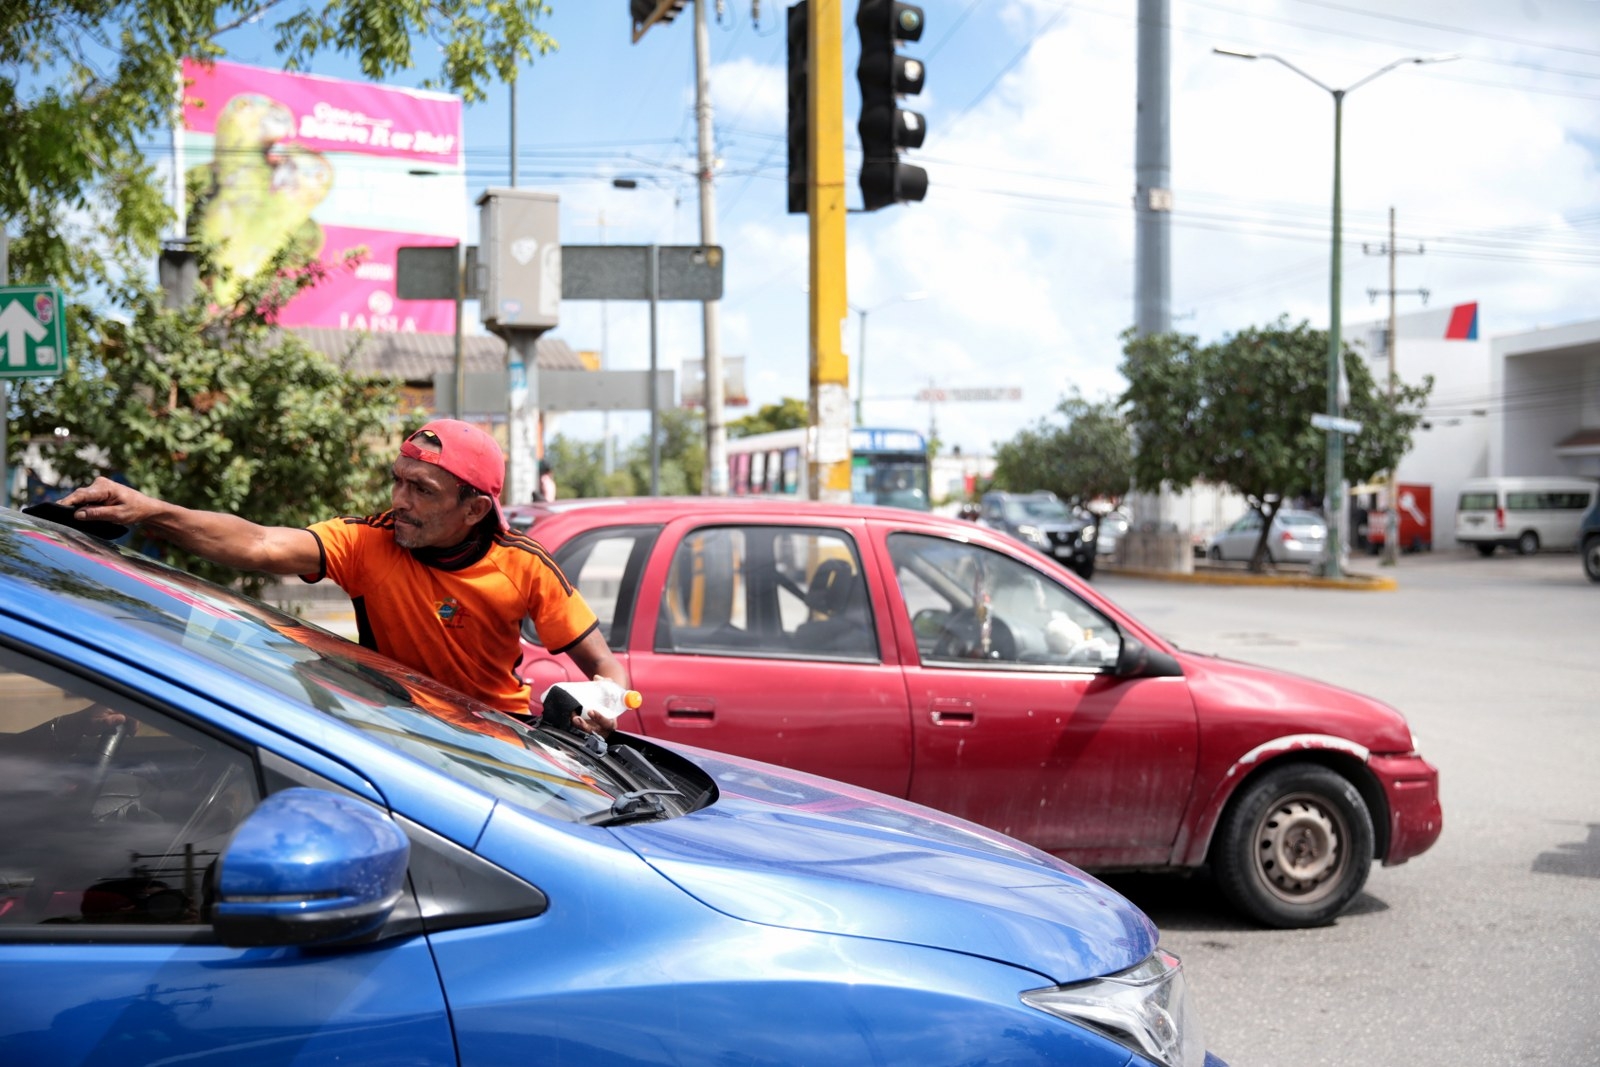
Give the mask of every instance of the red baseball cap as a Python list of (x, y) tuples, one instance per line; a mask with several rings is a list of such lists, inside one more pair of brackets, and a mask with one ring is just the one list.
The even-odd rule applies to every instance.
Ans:
[(405, 439), (400, 450), (402, 456), (433, 464), (452, 474), (464, 484), (486, 495), (491, 499), (500, 528), (507, 528), (499, 500), (504, 483), (505, 461), (499, 445), (489, 433), (467, 422), (451, 419), (430, 421)]

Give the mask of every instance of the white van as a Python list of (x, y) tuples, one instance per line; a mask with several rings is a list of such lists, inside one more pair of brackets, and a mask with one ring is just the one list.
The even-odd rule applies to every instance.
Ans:
[(1581, 519), (1595, 502), (1600, 485), (1594, 478), (1553, 477), (1505, 477), (1467, 480), (1462, 484), (1455, 521), (1455, 536), (1458, 542), (1474, 545), (1482, 556), (1492, 555), (1497, 546), (1514, 547), (1519, 554), (1531, 554), (1542, 548), (1575, 549)]

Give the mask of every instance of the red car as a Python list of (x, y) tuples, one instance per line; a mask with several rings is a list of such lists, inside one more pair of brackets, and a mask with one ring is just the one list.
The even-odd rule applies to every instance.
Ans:
[[(1442, 828), (1436, 769), (1420, 756), (1402, 713), (1376, 700), (1309, 679), (1177, 649), (1067, 570), (1002, 534), (953, 519), (895, 508), (756, 499), (698, 498), (576, 500), (509, 508), (508, 518), (543, 544), (584, 592), (644, 701), (620, 721), (623, 730), (809, 771), (925, 804), (1007, 833), (1090, 870), (1210, 867), (1222, 891), (1244, 913), (1269, 926), (1298, 927), (1331, 922), (1361, 890), (1374, 859), (1397, 865), (1431, 847)], [(541, 648), (527, 627), (522, 668), (537, 693), (567, 676), (567, 663)]]

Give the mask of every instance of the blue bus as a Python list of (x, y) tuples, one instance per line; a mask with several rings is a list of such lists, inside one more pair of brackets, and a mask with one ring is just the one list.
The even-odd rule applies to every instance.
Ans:
[[(903, 507), (925, 511), (930, 509), (930, 477), (926, 438), (920, 431), (896, 428), (857, 427), (851, 430), (851, 497), (853, 502)], [(809, 498), (809, 475), (812, 429), (799, 428), (728, 439), (726, 444), (730, 494)]]

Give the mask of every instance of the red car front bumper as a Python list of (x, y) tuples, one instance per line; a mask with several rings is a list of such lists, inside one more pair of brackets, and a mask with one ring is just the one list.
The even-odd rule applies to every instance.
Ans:
[(1389, 844), (1382, 861), (1385, 866), (1400, 864), (1430, 848), (1442, 832), (1442, 814), (1438, 785), (1438, 770), (1419, 755), (1410, 754), (1402, 756), (1372, 756), (1367, 764), (1383, 788), (1389, 806)]

